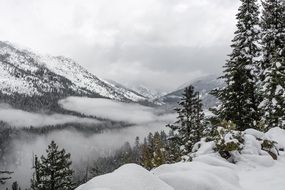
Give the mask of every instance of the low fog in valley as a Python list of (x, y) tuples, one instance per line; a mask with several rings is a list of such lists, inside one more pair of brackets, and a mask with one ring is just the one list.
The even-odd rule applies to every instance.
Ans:
[[(92, 167), (93, 162), (100, 156), (112, 155), (114, 151), (122, 146), (126, 142), (130, 142), (133, 146), (136, 136), (140, 137), (141, 140), (148, 135), (149, 132), (154, 132), (163, 130), (167, 132), (168, 130), (165, 125), (175, 121), (176, 113), (166, 113), (162, 110), (144, 106), (135, 103), (131, 104), (104, 99), (81, 98), (77, 97), (69, 97), (58, 102), (63, 108), (85, 114), (91, 116), (97, 116), (102, 121), (88, 117), (83, 118), (69, 115), (57, 114), (45, 114), (35, 113), (14, 109), (6, 105), (1, 105), (0, 113), (3, 120), (19, 130), (21, 134), (11, 142), (11, 148), (5, 158), (5, 168), (15, 173), (11, 176), (24, 187), (28, 187), (33, 173), (32, 167), (33, 159), (33, 155), (41, 155), (45, 153), (45, 149), (52, 140), (56, 141), (59, 147), (65, 148), (67, 152), (71, 153), (72, 162), (76, 172), (82, 172), (87, 166)], [(77, 129), (73, 126), (80, 124), (89, 128), (93, 128), (107, 121), (105, 120), (121, 121), (127, 124), (126, 126), (120, 126), (120, 128), (104, 129), (99, 132), (86, 133)], [(51, 125), (66, 124), (67, 122), (68, 128), (55, 130), (45, 134), (32, 134), (20, 129), (35, 127), (38, 129)]]

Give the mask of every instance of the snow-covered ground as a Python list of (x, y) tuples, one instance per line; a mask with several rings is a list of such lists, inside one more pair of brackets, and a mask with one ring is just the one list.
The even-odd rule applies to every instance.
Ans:
[[(112, 173), (96, 177), (76, 189), (77, 190), (161, 190), (225, 190), (284, 190), (285, 186), (285, 154), (281, 150), (277, 160), (273, 160), (271, 156), (261, 149), (257, 142), (256, 136), (276, 141), (278, 149), (282, 150), (285, 146), (285, 131), (279, 128), (275, 128), (264, 134), (253, 130), (244, 131), (247, 136), (244, 149), (245, 151), (238, 155), (239, 161), (235, 164), (230, 163), (226, 160), (222, 158), (216, 153), (209, 151), (200, 152), (198, 156), (191, 162), (183, 162), (172, 164), (163, 165), (151, 171), (148, 171), (138, 165), (132, 164), (127, 164), (116, 170)], [(209, 147), (210, 143), (206, 146)]]

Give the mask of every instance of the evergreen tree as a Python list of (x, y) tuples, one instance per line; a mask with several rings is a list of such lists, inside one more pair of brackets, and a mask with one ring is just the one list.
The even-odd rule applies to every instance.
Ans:
[(33, 165), (33, 169), (36, 171), (33, 173), (33, 177), (31, 181), (31, 189), (34, 190), (39, 190), (40, 178), (42, 170), (40, 167), (40, 163), (36, 154), (34, 157)]
[(16, 181), (12, 183), (12, 190), (20, 190), (21, 189), (18, 184), (17, 181)]
[(135, 163), (140, 163), (141, 161), (141, 155), (142, 157), (141, 152), (141, 148), (140, 141), (139, 137), (136, 137), (135, 140), (135, 145), (133, 149), (134, 159)]
[(173, 163), (177, 162), (181, 160), (180, 148), (178, 143), (176, 143), (177, 141), (175, 140), (176, 136), (174, 134), (173, 130), (170, 130), (169, 132), (167, 144), (166, 149), (166, 162), (169, 163)]
[(221, 106), (212, 111), (218, 118), (220, 122), (224, 120), (232, 122), (236, 124), (238, 130), (243, 130), (247, 128), (256, 128), (258, 122), (260, 122), (261, 114), (259, 109), (259, 105), (261, 101), (258, 82), (259, 67), (258, 67), (260, 56), (260, 49), (259, 45), (260, 41), (259, 17), (259, 8), (256, 0), (241, 0), (241, 6), (239, 7), (239, 11), (237, 15), (237, 29), (231, 46), (233, 50), (228, 59), (225, 66), (224, 75), (220, 78), (225, 79), (226, 87), (212, 91), (212, 94), (216, 96), (221, 102)]
[(154, 136), (153, 137), (154, 148), (152, 161), (153, 167), (157, 167), (163, 164), (165, 164), (165, 152), (164, 145), (162, 141), (161, 136), (158, 132), (155, 132)]
[(281, 0), (265, 0), (262, 2), (263, 8), (261, 25), (262, 31), (262, 39), (263, 55), (263, 59), (260, 65), (262, 69), (261, 75), (262, 83), (263, 88), (262, 93), (264, 101), (262, 102), (261, 107), (264, 113), (264, 121), (266, 129), (270, 127), (284, 127), (285, 115), (285, 58), (285, 3)]
[(41, 157), (40, 161), (37, 160), (39, 159), (35, 159), (35, 178), (32, 180), (32, 184), (31, 188), (35, 190), (71, 190), (75, 188), (75, 186), (73, 182), (72, 181), (72, 176), (73, 172), (70, 168), (71, 164), (70, 158), (70, 154), (66, 153), (64, 149), (58, 151), (58, 147), (54, 141), (53, 140), (46, 151), (47, 155)]
[(177, 120), (174, 125), (168, 125), (176, 134), (174, 139), (180, 146), (182, 156), (191, 153), (194, 144), (198, 142), (203, 136), (203, 132), (205, 128), (203, 121), (204, 119), (204, 114), (202, 109), (202, 105), (201, 101), (199, 97), (199, 93), (194, 91), (194, 86), (190, 86), (185, 89), (182, 100), (179, 103), (179, 108), (175, 109), (178, 114)]
[(153, 150), (151, 150), (146, 138), (145, 137), (144, 142), (141, 149), (142, 153), (142, 158), (141, 163), (142, 161), (141, 165), (145, 168), (149, 170), (153, 168), (152, 159), (152, 153), (151, 151)]
[(124, 144), (119, 151), (118, 156), (119, 157), (115, 159), (118, 161), (118, 166), (120, 166), (122, 162), (123, 163), (132, 163), (133, 161), (133, 154), (131, 146), (129, 142), (125, 142)]

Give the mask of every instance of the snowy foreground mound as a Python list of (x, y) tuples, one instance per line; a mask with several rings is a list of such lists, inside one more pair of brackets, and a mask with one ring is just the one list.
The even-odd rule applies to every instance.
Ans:
[[(184, 162), (173, 164), (169, 164), (163, 165), (151, 171), (146, 170), (140, 166), (133, 164), (128, 164), (121, 167), (112, 173), (96, 177), (76, 189), (77, 190), (165, 190), (251, 190), (255, 189), (262, 190), (285, 190), (285, 156), (284, 152), (285, 142), (285, 130), (278, 128), (273, 128), (265, 134), (254, 130), (249, 130), (245, 131), (245, 144), (242, 152), (238, 157), (238, 162), (233, 164), (222, 158), (216, 153), (210, 149), (211, 142), (200, 149), (192, 162)], [(267, 139), (275, 141), (278, 148), (279, 155), (277, 160), (273, 160), (271, 156), (267, 152), (262, 150), (259, 143), (260, 139)]]

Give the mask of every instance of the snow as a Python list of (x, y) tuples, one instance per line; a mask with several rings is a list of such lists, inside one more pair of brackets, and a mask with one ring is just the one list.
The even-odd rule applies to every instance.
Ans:
[(277, 148), (281, 148), (285, 149), (285, 130), (281, 129), (277, 127), (270, 129), (266, 134), (267, 137), (273, 139), (277, 142), (279, 143), (275, 146), (279, 147)]
[(61, 56), (56, 57), (52, 56), (36, 56), (37, 60), (46, 67), (53, 72), (68, 79), (74, 83), (78, 88), (86, 89), (94, 93), (97, 93), (102, 96), (117, 100), (122, 100), (127, 99), (133, 101), (142, 101), (147, 99), (125, 88), (116, 86), (102, 79), (100, 79), (72, 60)]
[(143, 85), (138, 85), (140, 86), (135, 86), (130, 88), (132, 89), (136, 92), (137, 92), (145, 97), (146, 97), (151, 100), (152, 100), (159, 99), (157, 98), (164, 96), (162, 95), (166, 95), (166, 93), (161, 92), (154, 90), (152, 90)]
[[(0, 92), (7, 94), (11, 94), (15, 93), (24, 94), (29, 96), (38, 95), (42, 95), (46, 92), (53, 92), (54, 88), (58, 91), (62, 91), (67, 90), (65, 84), (67, 81), (73, 83), (68, 87), (76, 94), (95, 95), (109, 98), (121, 101), (132, 101), (130, 102), (146, 101), (146, 98), (139, 94), (121, 86), (111, 84), (97, 77), (93, 74), (87, 71), (87, 70), (71, 59), (60, 56), (52, 56), (36, 54), (30, 51), (14, 46), (13, 44), (0, 41), (0, 54), (1, 58), (0, 63)], [(37, 71), (48, 73), (48, 77), (40, 75)]]
[(13, 69), (8, 65), (5, 66), (0, 60), (0, 90), (2, 93), (10, 95), (11, 94), (16, 92), (20, 94), (26, 94), (29, 96), (36, 94), (40, 94), (37, 90), (37, 89), (33, 87), (33, 84), (25, 80), (23, 80), (14, 76), (10, 74), (9, 69)]
[(205, 163), (199, 161), (195, 161), (191, 163), (179, 163), (167, 165), (163, 165), (153, 171), (155, 175), (159, 176), (160, 179), (164, 181), (170, 185), (175, 189), (184, 190), (210, 190), (208, 189), (215, 190), (235, 190), (239, 189), (238, 179), (238, 175), (232, 169), (225, 166), (217, 166)]
[(282, 150), (277, 160), (273, 160), (271, 156), (266, 152), (261, 150), (260, 144), (256, 138), (269, 139), (275, 141), (281, 146), (285, 146), (285, 130), (278, 128), (274, 128), (265, 133), (259, 132), (253, 129), (249, 129), (244, 132), (245, 136), (245, 151), (241, 154), (238, 162), (233, 164), (222, 158), (218, 154), (210, 150), (213, 145), (210, 141), (201, 143), (201, 147), (202, 151), (198, 150), (192, 162), (181, 162), (173, 164), (166, 164), (150, 171), (145, 170), (139, 166), (132, 164), (125, 165), (110, 174), (99, 176), (94, 178), (90, 181), (75, 190), (99, 190), (103, 189), (114, 190), (122, 190), (137, 189), (141, 190), (160, 189), (191, 190), (251, 190), (255, 189), (262, 190), (284, 190), (285, 184), (284, 175), (285, 177), (285, 154)]
[(93, 179), (87, 183), (77, 188), (76, 190), (131, 190), (135, 190), (133, 189), (140, 190), (174, 190), (173, 188), (161, 180), (156, 176), (152, 174), (142, 167), (135, 164), (127, 164), (114, 171), (114, 172), (109, 174), (103, 175)]

